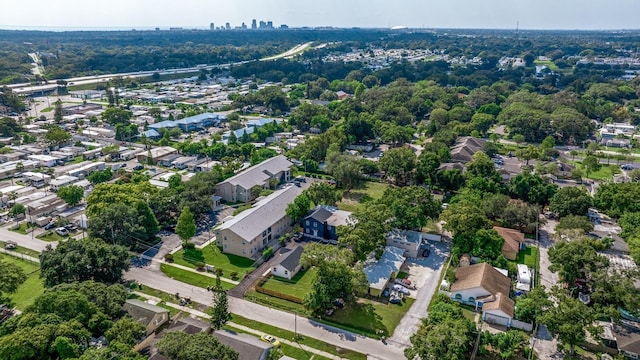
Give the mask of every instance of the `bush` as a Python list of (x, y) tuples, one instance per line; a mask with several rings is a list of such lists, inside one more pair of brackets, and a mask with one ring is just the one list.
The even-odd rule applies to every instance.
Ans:
[(271, 247), (269, 247), (263, 251), (262, 254), (263, 258), (266, 260), (270, 258), (273, 254), (273, 248)]
[(169, 253), (164, 256), (164, 257), (167, 262), (173, 262), (174, 255), (170, 253)]
[(238, 278), (238, 272), (234, 272), (236, 271), (230, 273), (231, 280), (232, 279), (234, 280)]
[(194, 266), (196, 266), (197, 270), (201, 271), (204, 270), (205, 264), (206, 263), (202, 262), (198, 261), (199, 262), (194, 263)]
[(186, 250), (191, 250), (195, 248), (195, 244), (191, 242), (185, 242), (183, 245), (183, 249)]

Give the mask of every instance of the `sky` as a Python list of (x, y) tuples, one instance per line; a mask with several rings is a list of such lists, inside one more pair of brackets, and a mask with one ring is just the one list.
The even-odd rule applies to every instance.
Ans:
[(252, 19), (273, 21), (275, 25), (286, 24), (291, 27), (310, 26), (358, 27), (388, 27), (399, 26), (437, 28), (489, 28), (514, 29), (518, 23), (519, 29), (640, 29), (640, 0), (399, 0), (202, 0), (119, 0), (99, 1), (77, 0), (4, 0), (0, 8), (0, 29), (46, 29), (77, 28), (81, 29), (178, 27), (193, 28), (206, 28), (212, 22), (218, 26), (228, 22), (237, 27), (244, 21), (249, 27)]

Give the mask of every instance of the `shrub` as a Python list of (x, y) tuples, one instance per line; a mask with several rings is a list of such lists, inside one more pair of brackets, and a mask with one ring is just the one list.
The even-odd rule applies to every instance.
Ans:
[(262, 255), (265, 260), (270, 258), (273, 254), (273, 248), (271, 247), (269, 247), (263, 251), (262, 254)]
[(191, 250), (195, 248), (195, 244), (191, 242), (185, 242), (183, 245), (183, 249), (186, 250)]
[(169, 253), (164, 256), (164, 257), (167, 262), (173, 262), (174, 255), (170, 253)]
[(238, 272), (234, 272), (236, 271), (230, 273), (231, 280), (232, 279), (234, 280), (238, 278)]
[(200, 261), (199, 261), (195, 263), (194, 262), (194, 266), (196, 266), (197, 270), (202, 271), (204, 269), (205, 265), (205, 263)]

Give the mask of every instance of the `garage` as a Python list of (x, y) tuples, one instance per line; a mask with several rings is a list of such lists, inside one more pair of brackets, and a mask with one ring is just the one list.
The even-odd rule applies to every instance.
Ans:
[(511, 326), (511, 322), (514, 314), (514, 307), (515, 303), (507, 296), (499, 292), (495, 297), (495, 301), (487, 302), (482, 305), (482, 317), (485, 322), (489, 324), (499, 325), (509, 327)]
[(511, 319), (501, 314), (496, 314), (493, 312), (485, 312), (487, 311), (483, 312), (483, 321), (484, 321), (489, 324), (494, 325), (498, 325), (508, 327), (510, 326)]

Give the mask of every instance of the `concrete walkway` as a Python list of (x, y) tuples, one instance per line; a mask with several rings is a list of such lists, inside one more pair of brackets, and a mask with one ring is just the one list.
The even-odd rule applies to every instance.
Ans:
[[(334, 360), (348, 360), (326, 352), (304, 345), (285, 339), (279, 338), (280, 342), (291, 346), (298, 347), (306, 351)], [(211, 318), (209, 315), (200, 311), (179, 305), (165, 302), (165, 305), (191, 314), (207, 320)], [(256, 330), (233, 322), (229, 322), (226, 324), (243, 331), (249, 333), (259, 336), (265, 335), (266, 333)]]
[[(155, 258), (151, 261), (155, 261), (166, 264), (166, 265), (178, 268), (187, 271), (191, 272), (205, 276), (215, 279), (217, 276), (208, 272), (201, 272), (189, 267), (173, 263), (170, 263), (163, 260), (155, 259)], [(238, 285), (240, 283), (237, 281), (235, 281), (225, 277), (220, 277), (220, 280), (234, 285)]]

